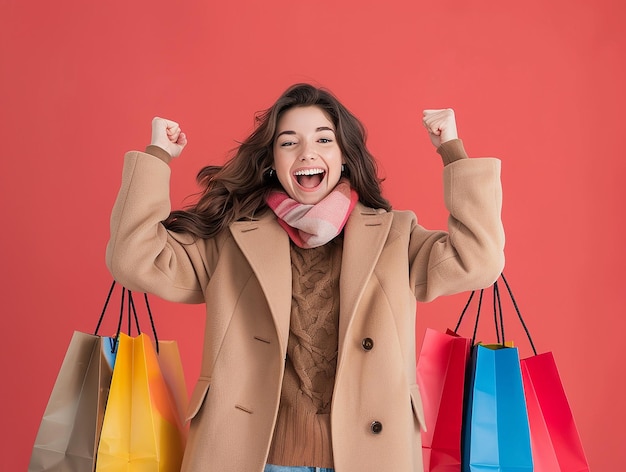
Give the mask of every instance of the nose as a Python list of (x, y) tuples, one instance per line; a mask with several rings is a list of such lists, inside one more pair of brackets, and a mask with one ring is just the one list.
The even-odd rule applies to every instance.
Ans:
[(303, 147), (302, 152), (300, 156), (300, 161), (312, 160), (316, 159), (318, 155), (317, 154), (314, 148), (311, 144), (305, 144)]

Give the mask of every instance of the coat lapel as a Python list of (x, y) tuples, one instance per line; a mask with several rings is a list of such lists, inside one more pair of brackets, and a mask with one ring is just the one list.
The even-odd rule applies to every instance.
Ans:
[(357, 310), (358, 305), (366, 284), (371, 275), (380, 255), (390, 229), (393, 216), (391, 212), (380, 212), (357, 203), (345, 227), (340, 286), (339, 354), (341, 358), (343, 341)]
[[(258, 220), (244, 221), (232, 223), (230, 229), (235, 240), (250, 264), (266, 296), (279, 336), (281, 351), (285, 355), (288, 339), (292, 294), (291, 265), (288, 235), (277, 222), (274, 215), (270, 214)], [(339, 356), (341, 356), (343, 341), (356, 311), (367, 281), (370, 277), (380, 255), (390, 229), (393, 216), (388, 212), (379, 212), (357, 203), (345, 226), (340, 286)]]
[(288, 234), (280, 227), (272, 213), (256, 220), (235, 222), (230, 225), (231, 232), (236, 242), (251, 266), (264, 292), (276, 326), (282, 354), (286, 354), (290, 318), (292, 285), (291, 280), (291, 265)]

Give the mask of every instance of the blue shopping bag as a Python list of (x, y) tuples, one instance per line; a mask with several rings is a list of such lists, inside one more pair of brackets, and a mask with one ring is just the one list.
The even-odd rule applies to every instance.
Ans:
[(469, 371), (463, 442), (463, 472), (533, 472), (533, 466), (528, 417), (521, 372), (519, 355), (517, 348), (500, 345), (485, 345), (477, 344), (472, 350), (472, 357)]
[[(533, 472), (533, 464), (528, 413), (525, 395), (518, 349), (505, 341), (504, 323), (497, 280), (493, 285), (493, 310), (497, 342), (493, 344), (474, 343), (476, 336), (483, 295), (481, 289), (472, 342), (472, 352), (466, 378), (466, 392), (462, 441), (462, 472)], [(514, 305), (531, 344), (534, 350), (528, 331), (509, 290)], [(503, 273), (501, 278), (506, 282)]]

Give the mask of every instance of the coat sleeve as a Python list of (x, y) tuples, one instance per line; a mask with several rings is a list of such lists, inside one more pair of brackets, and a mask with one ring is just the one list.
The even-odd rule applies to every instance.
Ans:
[(196, 240), (189, 235), (173, 233), (166, 230), (161, 222), (169, 216), (171, 209), (169, 194), (170, 167), (156, 157), (133, 150), (125, 155), (121, 186), (112, 211), (110, 226), (111, 232), (106, 251), (106, 263), (115, 280), (131, 290), (152, 293), (166, 300), (189, 303), (200, 303), (204, 301), (203, 290), (209, 279), (206, 261), (206, 248), (212, 243), (202, 240)]
[(410, 271), (410, 280), (415, 289), (416, 298), (421, 301), (429, 301), (439, 296), (487, 287), (497, 279), (504, 266), (504, 232), (501, 219), (502, 191), (500, 180), (500, 160), (493, 158), (458, 159), (443, 168), (445, 206), (449, 210), (448, 231), (427, 231), (413, 220), (409, 245)]

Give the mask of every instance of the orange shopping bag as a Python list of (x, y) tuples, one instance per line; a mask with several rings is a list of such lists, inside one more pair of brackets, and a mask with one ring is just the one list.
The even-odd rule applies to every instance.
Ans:
[(181, 466), (187, 433), (183, 418), (187, 403), (187, 392), (178, 347), (174, 341), (152, 341), (145, 333), (134, 337), (119, 333), (117, 355), (97, 453), (96, 472), (137, 472), (141, 471), (178, 472)]

